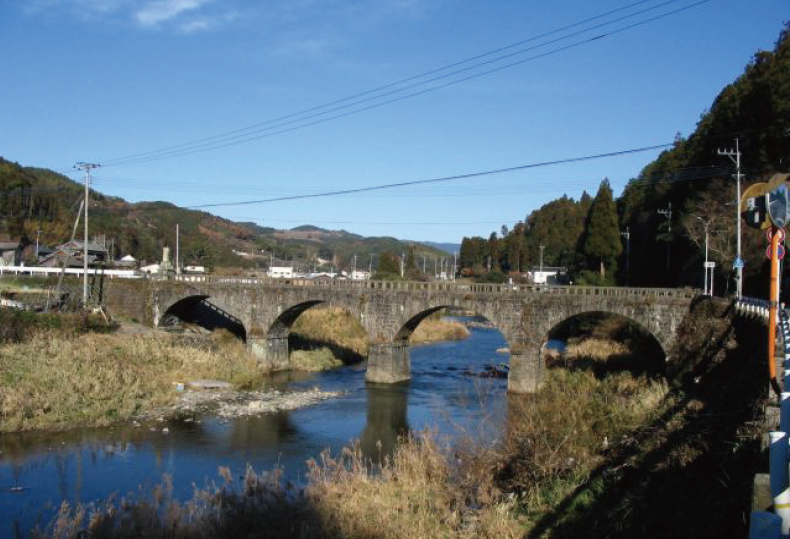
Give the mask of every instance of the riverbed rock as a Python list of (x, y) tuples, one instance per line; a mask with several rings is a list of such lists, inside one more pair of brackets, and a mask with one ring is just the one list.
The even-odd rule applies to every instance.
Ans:
[(188, 386), (192, 389), (207, 390), (214, 390), (221, 389), (223, 390), (232, 388), (232, 384), (223, 381), (215, 380), (197, 380), (188, 382)]
[(222, 402), (217, 412), (219, 416), (228, 418), (255, 415), (296, 409), (311, 405), (321, 401), (339, 397), (343, 392), (322, 391), (315, 389), (306, 391), (285, 393), (274, 392), (256, 393), (250, 395), (251, 400), (240, 402)]

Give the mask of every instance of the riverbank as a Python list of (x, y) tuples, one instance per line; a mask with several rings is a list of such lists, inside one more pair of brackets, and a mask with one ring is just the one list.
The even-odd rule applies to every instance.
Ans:
[(256, 359), (248, 354), (243, 344), (232, 337), (217, 335), (208, 346), (200, 347), (179, 343), (178, 339), (156, 334), (129, 335), (109, 334), (94, 334), (71, 335), (55, 330), (41, 330), (20, 342), (0, 344), (0, 432), (85, 426), (100, 426), (134, 418), (152, 410), (173, 407), (179, 398), (176, 384), (198, 379), (213, 379), (227, 381), (237, 389), (248, 389), (258, 384), (267, 373), (261, 370)]

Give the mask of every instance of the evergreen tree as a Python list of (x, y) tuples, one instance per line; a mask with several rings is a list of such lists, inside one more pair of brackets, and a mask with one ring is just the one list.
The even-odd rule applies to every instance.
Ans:
[(416, 264), (414, 250), (414, 246), (409, 246), (405, 262), (405, 275), (406, 279), (411, 280), (423, 280), (424, 276)]
[(396, 255), (389, 251), (385, 251), (380, 254), (375, 274), (373, 278), (377, 280), (400, 280), (400, 265)]
[(622, 251), (622, 246), (617, 213), (611, 188), (608, 179), (604, 179), (601, 183), (598, 191), (590, 209), (580, 249), (587, 259), (588, 268), (598, 270), (603, 281), (606, 277), (606, 268), (615, 269), (617, 258)]

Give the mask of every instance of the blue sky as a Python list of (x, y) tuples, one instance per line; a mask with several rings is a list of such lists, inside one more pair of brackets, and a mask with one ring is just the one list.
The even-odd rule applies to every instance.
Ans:
[[(184, 206), (264, 199), (439, 177), (655, 145), (672, 141), (677, 132), (688, 134), (722, 87), (737, 77), (756, 50), (772, 48), (784, 21), (790, 19), (790, 0), (713, 0), (691, 7), (695, 0), (648, 0), (598, 20), (530, 43), (520, 48), (558, 40), (488, 67), (556, 52), (495, 73), (337, 119), (282, 132), (300, 123), (261, 133), (269, 136), (217, 149), (134, 163), (112, 160), (197, 141), (312, 108), (518, 42), (637, 2), (625, 0), (532, 2), (525, 1), (413, 0), (9, 0), (0, 3), (0, 155), (25, 165), (47, 167), (81, 178), (69, 168), (78, 160), (107, 164), (96, 172), (95, 189), (132, 201), (164, 200)], [(465, 235), (485, 236), (563, 194), (578, 198), (584, 188), (593, 193), (604, 176), (609, 178), (617, 194), (659, 151), (621, 157), (362, 194), (208, 209), (225, 217), (284, 229), (307, 223), (369, 235), (457, 242)], [(591, 38), (685, 7), (684, 11), (596, 40)], [(622, 16), (624, 20), (563, 40), (568, 35)], [(322, 119), (380, 102), (371, 101), (314, 119)], [(481, 66), (455, 78), (487, 69)]]

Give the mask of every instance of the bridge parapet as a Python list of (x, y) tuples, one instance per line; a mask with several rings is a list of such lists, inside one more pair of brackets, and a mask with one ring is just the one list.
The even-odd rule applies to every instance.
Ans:
[(220, 285), (237, 285), (246, 286), (255, 285), (286, 288), (297, 287), (305, 287), (341, 289), (444, 292), (473, 293), (584, 295), (617, 296), (651, 296), (690, 299), (699, 295), (701, 291), (697, 289), (683, 288), (613, 287), (540, 285), (530, 284), (502, 284), (404, 281), (348, 280), (319, 281), (307, 279), (285, 279), (233, 277), (210, 275), (178, 275), (167, 278), (153, 277), (157, 280)]

